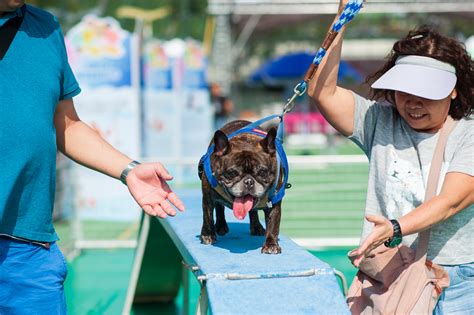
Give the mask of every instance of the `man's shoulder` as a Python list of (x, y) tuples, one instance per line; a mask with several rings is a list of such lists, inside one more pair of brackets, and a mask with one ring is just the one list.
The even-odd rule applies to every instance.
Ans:
[(26, 19), (31, 19), (41, 23), (41, 24), (45, 24), (55, 25), (55, 26), (59, 25), (58, 19), (52, 14), (49, 12), (43, 9), (33, 6), (29, 4), (26, 4), (27, 8), (27, 12), (25, 18)]

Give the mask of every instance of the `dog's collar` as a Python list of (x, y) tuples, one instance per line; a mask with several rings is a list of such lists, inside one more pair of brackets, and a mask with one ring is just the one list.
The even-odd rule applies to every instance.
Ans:
[[(228, 140), (239, 134), (244, 133), (250, 133), (262, 137), (266, 137), (266, 132), (256, 128), (265, 122), (277, 118), (281, 119), (277, 131), (277, 135), (275, 141), (275, 146), (277, 154), (277, 174), (275, 182), (267, 196), (268, 202), (267, 200), (266, 205), (269, 209), (275, 204), (282, 200), (287, 186), (289, 172), (288, 169), (288, 162), (282, 143), (284, 131), (283, 116), (281, 115), (271, 115), (248, 125), (228, 135)], [(206, 153), (201, 158), (199, 164), (203, 166), (206, 177), (212, 188), (216, 190), (218, 184), (211, 167), (211, 156), (214, 151), (214, 144), (211, 144)], [(277, 190), (281, 174), (283, 179), (281, 187)], [(219, 193), (226, 200), (229, 198)], [(283, 174), (279, 173), (281, 168), (283, 170)]]

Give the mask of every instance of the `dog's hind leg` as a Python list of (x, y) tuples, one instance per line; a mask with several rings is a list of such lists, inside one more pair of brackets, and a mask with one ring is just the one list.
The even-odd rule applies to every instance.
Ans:
[(250, 222), (250, 234), (256, 236), (261, 236), (265, 235), (265, 230), (263, 226), (261, 224), (258, 215), (258, 210), (252, 210), (249, 212)]
[(222, 236), (228, 233), (229, 229), (225, 218), (225, 210), (224, 206), (220, 204), (216, 204), (215, 208), (216, 210), (216, 223), (215, 228), (218, 235)]

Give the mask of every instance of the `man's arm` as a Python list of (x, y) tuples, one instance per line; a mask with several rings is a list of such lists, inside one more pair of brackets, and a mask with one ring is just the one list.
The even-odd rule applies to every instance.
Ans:
[(86, 124), (80, 120), (76, 112), (72, 99), (66, 99), (58, 103), (54, 118), (54, 124), (56, 128), (57, 141), (58, 149), (64, 154), (73, 160), (80, 164), (105, 174), (119, 180), (122, 170), (133, 160), (114, 148), (102, 138), (99, 134)]
[[(128, 157), (113, 147), (95, 131), (79, 119), (71, 98), (58, 103), (54, 118), (54, 124), (56, 128), (57, 145), (60, 151), (73, 160), (82, 165), (118, 179), (125, 168), (132, 160)], [(181, 211), (185, 208), (182, 202), (166, 183), (173, 178), (160, 163), (147, 163), (138, 165), (130, 171), (126, 179), (127, 186), (131, 194), (141, 208), (148, 214), (164, 218), (168, 215), (174, 216), (176, 213), (171, 204)]]

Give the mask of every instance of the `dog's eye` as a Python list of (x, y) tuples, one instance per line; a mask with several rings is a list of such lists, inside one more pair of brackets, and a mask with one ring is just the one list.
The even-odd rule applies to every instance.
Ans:
[(235, 170), (228, 170), (224, 173), (224, 177), (230, 180), (238, 176), (238, 172)]
[(257, 174), (260, 177), (267, 177), (268, 175), (268, 170), (264, 168), (263, 168), (259, 170)]

